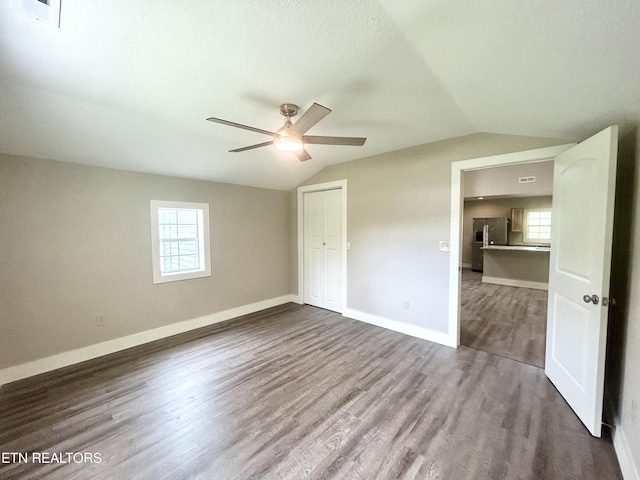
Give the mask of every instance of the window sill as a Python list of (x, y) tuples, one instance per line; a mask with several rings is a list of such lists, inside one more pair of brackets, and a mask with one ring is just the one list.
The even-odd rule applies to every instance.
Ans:
[(159, 275), (154, 272), (153, 284), (156, 284), (172, 282), (207, 277), (211, 277), (211, 272), (205, 269), (205, 270), (183, 272), (167, 274), (163, 275)]

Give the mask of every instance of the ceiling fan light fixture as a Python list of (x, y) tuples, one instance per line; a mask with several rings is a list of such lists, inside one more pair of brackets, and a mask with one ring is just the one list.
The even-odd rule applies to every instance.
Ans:
[(303, 149), (303, 143), (301, 139), (290, 135), (275, 137), (273, 143), (275, 148), (284, 151), (297, 151)]
[(210, 117), (205, 120), (266, 135), (272, 138), (268, 141), (230, 150), (229, 152), (242, 152), (272, 145), (279, 150), (293, 153), (302, 162), (312, 159), (305, 147), (309, 144), (362, 146), (367, 138), (357, 137), (310, 136), (305, 133), (329, 114), (331, 110), (314, 102), (296, 122), (292, 123), (291, 118), (297, 115), (298, 107), (293, 104), (281, 104), (280, 109), (281, 115), (285, 117), (284, 125), (278, 130), (274, 132), (214, 117)]

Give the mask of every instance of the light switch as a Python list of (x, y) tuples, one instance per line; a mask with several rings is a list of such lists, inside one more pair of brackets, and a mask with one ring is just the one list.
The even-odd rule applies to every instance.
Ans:
[(347, 242), (347, 250), (351, 250), (352, 247), (351, 242)]
[(448, 241), (439, 241), (439, 250), (442, 251), (450, 251), (450, 242)]

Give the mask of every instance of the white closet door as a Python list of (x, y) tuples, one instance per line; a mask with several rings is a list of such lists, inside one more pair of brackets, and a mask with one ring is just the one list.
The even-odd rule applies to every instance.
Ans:
[(342, 193), (341, 189), (304, 193), (304, 303), (339, 312), (342, 312), (342, 267)]

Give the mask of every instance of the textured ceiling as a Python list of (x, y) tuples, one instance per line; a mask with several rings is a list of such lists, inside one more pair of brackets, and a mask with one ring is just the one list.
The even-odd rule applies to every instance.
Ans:
[[(579, 140), (614, 122), (624, 124), (640, 117), (640, 4), (635, 0), (612, 3), (599, 0), (581, 0), (521, 2), (488, 0), (475, 1), (361, 0), (311, 2), (298, 0), (170, 1), (111, 1), (62, 0), (61, 29), (53, 28), (19, 13), (12, 7), (24, 0), (0, 2), (0, 151), (10, 153), (147, 172), (290, 190), (327, 165), (451, 137), (482, 131)], [(282, 125), (278, 105), (287, 101), (306, 108), (314, 101), (333, 109), (333, 113), (307, 133), (314, 135), (367, 136), (365, 147), (308, 146), (313, 160), (301, 164), (293, 155), (268, 147), (242, 153), (226, 153), (230, 149), (269, 140), (268, 136), (206, 122), (205, 117), (214, 116), (274, 131)]]

